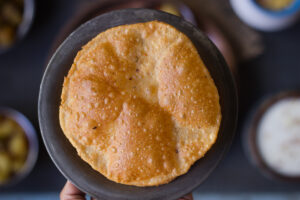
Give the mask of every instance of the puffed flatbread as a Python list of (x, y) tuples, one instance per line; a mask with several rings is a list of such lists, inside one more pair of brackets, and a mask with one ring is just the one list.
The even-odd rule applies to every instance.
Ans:
[(128, 185), (143, 186), (150, 186), (164, 184), (183, 174), (212, 147), (217, 137), (221, 120), (221, 112), (218, 92), (213, 80), (190, 39), (172, 26), (162, 22), (153, 21), (151, 22), (118, 26), (101, 33), (85, 45), (78, 53), (64, 82), (61, 98), (61, 104), (59, 113), (61, 128), (68, 139), (76, 149), (80, 157), (96, 170), (112, 181)]

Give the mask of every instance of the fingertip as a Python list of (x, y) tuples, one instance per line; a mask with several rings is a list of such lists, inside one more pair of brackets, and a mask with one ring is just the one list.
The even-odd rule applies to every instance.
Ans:
[(85, 200), (85, 193), (81, 191), (76, 187), (69, 181), (67, 181), (65, 185), (60, 194), (60, 199), (63, 200)]
[(193, 195), (192, 194), (188, 194), (178, 199), (179, 200), (193, 200)]

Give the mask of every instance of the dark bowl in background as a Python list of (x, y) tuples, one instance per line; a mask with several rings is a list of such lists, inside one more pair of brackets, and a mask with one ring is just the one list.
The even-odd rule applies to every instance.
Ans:
[(24, 2), (24, 8), (22, 17), (22, 21), (18, 27), (15, 40), (12, 45), (5, 47), (1, 47), (0, 45), (0, 54), (4, 53), (9, 50), (13, 48), (15, 46), (26, 36), (30, 29), (32, 25), (34, 17), (35, 11), (35, 0), (23, 0)]
[(2, 184), (0, 184), (0, 188), (5, 187), (11, 186), (17, 183), (26, 177), (32, 170), (37, 160), (39, 148), (39, 145), (37, 135), (35, 130), (33, 126), (29, 120), (21, 113), (11, 108), (5, 107), (0, 107), (0, 115), (13, 120), (22, 128), (25, 134), (26, 138), (28, 142), (28, 154), (24, 165), (22, 169), (15, 175), (10, 179)]
[(244, 149), (247, 156), (252, 164), (259, 169), (260, 172), (265, 176), (272, 179), (277, 180), (288, 182), (300, 182), (300, 176), (295, 176), (295, 177), (283, 175), (275, 171), (270, 167), (266, 163), (260, 153), (257, 141), (257, 130), (260, 122), (263, 116), (267, 110), (277, 102), (286, 98), (300, 98), (300, 91), (288, 91), (284, 92), (281, 92), (277, 94), (270, 95), (262, 99), (252, 110), (245, 124), (242, 139), (243, 139)]
[[(202, 183), (217, 165), (230, 146), (234, 136), (237, 119), (237, 97), (235, 84), (231, 73), (222, 56), (210, 40), (195, 26), (179, 17), (156, 10), (146, 9), (125, 9), (111, 12), (101, 15), (89, 21), (82, 25), (69, 35), (53, 55), (45, 71), (40, 88), (38, 107), (40, 127), (45, 146), (53, 161), (64, 176), (75, 184), (79, 189), (96, 198), (113, 200), (120, 199), (130, 199), (134, 200), (141, 199), (147, 200), (152, 199), (160, 199), (169, 200), (178, 198), (190, 192)], [(197, 49), (215, 82), (219, 92), (222, 115), (222, 120), (218, 137), (215, 143), (205, 156), (196, 162), (187, 173), (166, 184), (154, 187), (138, 187), (119, 184), (109, 180), (98, 172), (94, 170), (78, 156), (75, 149), (64, 135), (60, 127), (59, 120), (59, 111), (60, 99), (64, 78), (67, 74), (70, 68), (74, 58), (81, 47), (101, 32), (113, 27), (121, 25), (152, 21), (157, 20), (170, 24), (189, 37)]]

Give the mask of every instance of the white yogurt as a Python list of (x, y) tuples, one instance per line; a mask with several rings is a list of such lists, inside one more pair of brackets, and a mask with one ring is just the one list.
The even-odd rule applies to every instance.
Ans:
[(258, 147), (262, 156), (265, 161), (267, 165), (275, 171), (283, 175), (288, 176), (300, 176), (300, 99), (292, 98), (281, 100), (274, 104), (266, 111), (261, 120), (258, 127), (258, 133), (257, 137)]

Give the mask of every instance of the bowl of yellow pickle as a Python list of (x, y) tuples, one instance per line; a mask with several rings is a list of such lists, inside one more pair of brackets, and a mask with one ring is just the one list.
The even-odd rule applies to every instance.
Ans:
[(35, 7), (35, 0), (0, 0), (0, 54), (5, 52), (10, 49), (14, 46), (26, 36), (33, 22)]
[(242, 20), (250, 26), (257, 29), (264, 31), (277, 31), (288, 27), (295, 23), (299, 19), (300, 15), (300, 0), (241, 0), (230, 0), (232, 7), (235, 12), (240, 18)]
[(37, 136), (35, 130), (30, 122), (24, 115), (17, 111), (9, 108), (0, 108), (0, 187), (10, 185), (16, 183), (26, 177), (30, 172), (34, 166), (37, 159), (38, 151), (38, 141)]

